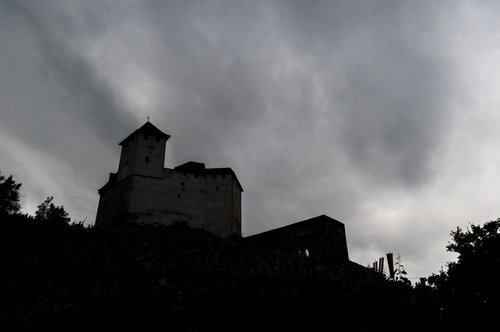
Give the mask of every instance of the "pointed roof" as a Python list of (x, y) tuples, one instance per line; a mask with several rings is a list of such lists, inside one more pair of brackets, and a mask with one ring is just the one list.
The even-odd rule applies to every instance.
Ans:
[(130, 139), (135, 136), (139, 134), (147, 135), (155, 137), (165, 138), (167, 141), (170, 137), (169, 135), (164, 133), (155, 126), (150, 122), (148, 121), (142, 126), (138, 129), (136, 130), (119, 143), (119, 145), (122, 145)]

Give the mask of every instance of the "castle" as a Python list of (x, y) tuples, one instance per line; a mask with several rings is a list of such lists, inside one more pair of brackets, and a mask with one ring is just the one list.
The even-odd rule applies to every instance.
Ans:
[(106, 225), (121, 221), (169, 225), (178, 222), (185, 223), (193, 228), (203, 229), (222, 237), (241, 236), (241, 195), (243, 188), (231, 168), (206, 168), (204, 164), (191, 161), (173, 168), (164, 168), (166, 142), (171, 137), (161, 131), (149, 121), (120, 142), (121, 153), (118, 171), (110, 174), (108, 182), (98, 190), (100, 196), (95, 226)]
[[(100, 197), (96, 221), (96, 226), (128, 221), (143, 223), (171, 225), (177, 222), (185, 223), (192, 228), (202, 229), (224, 238), (232, 236), (241, 236), (241, 194), (244, 190), (231, 168), (206, 168), (204, 164), (191, 161), (171, 169), (164, 167), (166, 141), (171, 137), (164, 133), (148, 121), (143, 125), (118, 144), (122, 147), (118, 171), (110, 174), (108, 182), (98, 190)], [(248, 237), (246, 241), (285, 252), (304, 254), (319, 260), (331, 262), (348, 262), (348, 254), (344, 224), (325, 215), (316, 217)]]

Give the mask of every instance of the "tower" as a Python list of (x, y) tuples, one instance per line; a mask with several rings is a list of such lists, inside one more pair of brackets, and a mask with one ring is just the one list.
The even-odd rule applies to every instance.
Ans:
[(164, 166), (166, 141), (171, 137), (164, 133), (148, 121), (143, 126), (136, 130), (122, 141), (118, 144), (122, 147), (120, 158), (119, 167), (117, 174), (117, 181), (124, 179), (131, 175), (139, 175), (158, 178), (163, 177), (163, 172)]

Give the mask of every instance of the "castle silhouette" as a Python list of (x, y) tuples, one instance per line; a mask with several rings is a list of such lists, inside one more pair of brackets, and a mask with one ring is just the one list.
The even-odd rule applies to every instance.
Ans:
[(190, 161), (172, 169), (164, 167), (166, 141), (171, 137), (164, 133), (148, 121), (118, 144), (122, 147), (118, 171), (110, 174), (108, 182), (98, 190), (100, 197), (96, 221), (96, 226), (125, 221), (131, 221), (142, 223), (171, 225), (176, 222), (185, 223), (191, 227), (206, 230), (222, 237), (241, 236), (241, 200), (242, 186), (231, 168), (206, 168), (203, 163)]
[[(124, 222), (170, 225), (178, 222), (187, 224), (191, 228), (202, 229), (224, 238), (234, 236), (241, 237), (242, 222), (241, 217), (241, 198), (243, 189), (232, 168), (206, 168), (204, 163), (189, 161), (172, 169), (164, 167), (166, 141), (171, 137), (156, 127), (148, 121), (119, 143), (121, 150), (118, 172), (110, 173), (108, 182), (98, 190), (100, 196), (95, 226), (109, 225)], [(312, 256), (327, 261), (348, 261), (348, 255), (344, 224), (325, 215), (316, 217), (248, 237), (247, 239), (264, 246)]]

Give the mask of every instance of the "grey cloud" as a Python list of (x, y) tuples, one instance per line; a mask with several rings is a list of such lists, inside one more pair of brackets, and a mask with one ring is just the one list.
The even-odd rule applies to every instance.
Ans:
[[(10, 112), (11, 121), (22, 119), (25, 135), (20, 139), (29, 140), (29, 144), (38, 144), (39, 148), (47, 149), (47, 153), (58, 150), (57, 146), (64, 143), (60, 136), (69, 135), (73, 127), (88, 126), (88, 129), (100, 136), (105, 144), (109, 144), (126, 128), (135, 123), (132, 116), (126, 112), (126, 105), (121, 104), (120, 97), (99, 73), (94, 65), (82, 55), (83, 51), (82, 45), (88, 31), (92, 34), (96, 33), (96, 19), (86, 20), (95, 16), (90, 14), (90, 9), (84, 6), (85, 20), (83, 26), (79, 26), (72, 20), (74, 15), (69, 15), (63, 8), (53, 7), (39, 7), (33, 2), (28, 4), (12, 6), (9, 11), (15, 16), (10, 18), (11, 29), (15, 29), (22, 38), (26, 33), (29, 37), (21, 41), (24, 45), (20, 45), (19, 39), (3, 40), (6, 47), (24, 52), (30, 46), (34, 55), (26, 54), (18, 58), (11, 57), (12, 76), (18, 76), (18, 68), (31, 67), (37, 70), (29, 74), (32, 81), (21, 81), (20, 83), (30, 85), (26, 96), (27, 100), (15, 100), (12, 107), (7, 104), (2, 112)], [(32, 100), (32, 104), (26, 103), (37, 93), (42, 93)], [(48, 128), (59, 125), (59, 128), (55, 131)], [(28, 121), (24, 113), (35, 114), (30, 116)], [(67, 119), (58, 123), (56, 117)], [(29, 134), (38, 132), (37, 137)], [(18, 104), (25, 104), (20, 110)], [(43, 135), (43, 140), (37, 139)], [(16, 89), (24, 89), (20, 86)], [(4, 130), (10, 130), (13, 126)]]
[[(359, 170), (370, 174), (370, 169), (375, 170), (374, 176), (381, 177), (384, 184), (388, 178), (393, 177), (404, 185), (414, 185), (426, 180), (429, 172), (429, 157), (437, 148), (443, 133), (446, 129), (447, 109), (442, 101), (447, 97), (451, 88), (446, 86), (446, 74), (438, 59), (429, 58), (425, 59), (394, 59), (389, 52), (381, 56), (392, 58), (388, 62), (370, 61), (366, 63), (357, 63), (357, 73), (346, 78), (348, 92), (342, 96), (342, 107), (345, 112), (342, 118), (342, 140), (347, 152), (353, 158), (353, 164), (361, 166)], [(388, 173), (376, 173), (380, 171)]]
[(284, 6), (284, 35), (288, 36), (296, 52), (305, 54), (312, 59), (314, 73), (330, 93), (330, 115), (334, 126), (339, 130), (338, 138), (341, 144), (338, 148), (352, 160), (351, 165), (367, 176), (367, 181), (398, 185), (418, 185), (425, 182), (433, 174), (429, 159), (436, 149), (443, 133), (446, 129), (446, 120), (449, 113), (444, 104), (453, 89), (450, 78), (450, 66), (431, 49), (439, 44), (440, 33), (438, 20), (432, 5), (424, 2), (416, 6), (400, 3), (387, 5), (377, 2), (314, 2), (310, 5), (298, 2), (291, 6)]
[[(59, 183), (71, 183), (71, 177), (78, 178), (82, 186), (69, 207), (86, 212), (90, 221), (93, 217), (90, 206), (97, 201), (97, 189), (117, 167), (119, 152), (118, 142), (151, 116), (153, 123), (172, 136), (167, 145), (167, 168), (191, 160), (206, 162), (209, 167), (233, 167), (245, 189), (243, 201), (245, 232), (249, 234), (324, 213), (346, 222), (352, 252), (371, 253), (394, 244), (415, 253), (422, 253), (424, 249), (404, 243), (411, 237), (410, 217), (403, 213), (398, 222), (373, 216), (373, 207), (384, 206), (376, 199), (399, 192), (418, 196), (426, 186), (433, 186), (443, 167), (435, 167), (447, 140), (452, 116), (447, 106), (455, 91), (446, 52), (439, 51), (446, 28), (440, 20), (442, 11), (451, 11), (431, 2), (405, 3), (370, 1), (221, 1), (142, 1), (123, 1), (74, 3), (52, 1), (0, 5), (0, 22), (8, 22), (9, 29), (0, 30), (0, 41), (9, 47), (0, 49), (1, 70), (12, 79), (0, 79), (0, 90), (9, 92), (0, 101), (2, 120), (0, 127), (13, 138), (59, 161), (74, 172)], [(145, 93), (144, 109), (134, 104), (135, 92)], [(398, 241), (381, 231), (399, 226)], [(373, 228), (382, 230), (371, 238), (366, 233)]]
[[(53, 8), (42, 10), (38, 7), (31, 10), (25, 10), (21, 12), (31, 25), (39, 40), (46, 67), (45, 71), (50, 78), (57, 80), (62, 89), (66, 89), (71, 96), (72, 101), (76, 104), (75, 111), (81, 114), (75, 114), (74, 118), (88, 122), (95, 131), (103, 140), (108, 141), (116, 137), (116, 129), (126, 128), (126, 124), (134, 124), (133, 117), (126, 112), (127, 106), (120, 102), (120, 97), (99, 73), (96, 67), (86, 58), (82, 55), (84, 48), (80, 44), (90, 36), (102, 33), (105, 28), (104, 24), (95, 11), (89, 6), (84, 5), (73, 10), (76, 11), (83, 10), (82, 24), (74, 24), (73, 15), (69, 15), (63, 10), (59, 11)], [(80, 43), (73, 43), (75, 37)]]
[[(179, 49), (167, 51), (173, 62), (167, 59), (166, 80), (176, 81), (170, 113), (164, 118), (179, 121), (179, 128), (190, 128), (176, 139), (177, 149), (184, 151), (194, 151), (207, 160), (220, 161), (220, 151), (230, 151), (234, 159), (240, 150), (249, 151), (251, 144), (260, 145), (254, 155), (244, 154), (262, 173), (263, 181), (252, 178), (247, 195), (257, 205), (286, 210), (288, 200), (307, 201), (308, 194), (283, 194), (266, 203), (267, 197), (260, 199), (250, 197), (273, 186), (272, 192), (290, 193), (311, 176), (294, 177), (298, 169), (318, 168), (317, 163), (330, 165), (330, 172), (337, 172), (340, 178), (346, 171), (339, 168), (338, 155), (345, 155), (348, 161), (339, 164), (350, 169), (356, 169), (370, 186), (418, 186), (432, 178), (430, 158), (444, 129), (447, 110), (442, 108), (441, 99), (447, 96), (443, 88), (446, 72), (441, 60), (425, 52), (426, 44), (409, 44), (404, 30), (400, 29), (411, 14), (403, 9), (392, 11), (377, 10), (378, 20), (373, 19), (373, 11), (344, 4), (339, 7), (324, 2), (306, 8), (278, 4), (259, 21), (261, 29), (253, 27), (252, 16), (228, 9), (234, 16), (229, 18), (231, 35), (220, 28), (228, 22), (215, 20), (215, 9), (195, 10), (190, 19), (176, 18), (182, 36), (168, 37), (169, 28), (164, 30), (164, 43), (178, 42)], [(244, 36), (246, 30), (268, 32), (260, 41), (259, 48), (251, 49), (253, 38)], [(318, 106), (314, 96), (315, 82), (327, 92), (326, 105)], [(194, 133), (196, 140), (217, 148), (206, 153), (192, 148), (197, 143), (191, 141)], [(320, 124), (330, 122), (336, 133), (327, 132)], [(296, 211), (285, 213), (282, 218), (291, 218)], [(206, 37), (199, 26), (214, 34)], [(252, 143), (244, 142), (237, 137), (248, 137)], [(248, 219), (262, 219), (252, 213)], [(358, 193), (356, 188), (344, 188)], [(431, 23), (425, 29), (433, 30)], [(287, 67), (286, 60), (293, 62)], [(294, 60), (301, 64), (294, 66)]]

